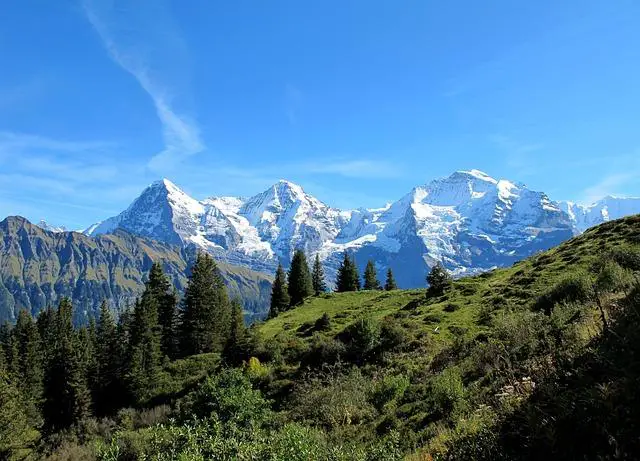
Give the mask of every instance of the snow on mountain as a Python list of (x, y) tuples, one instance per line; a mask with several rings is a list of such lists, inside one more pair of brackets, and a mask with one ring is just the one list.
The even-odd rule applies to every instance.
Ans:
[(604, 222), (630, 215), (640, 213), (640, 198), (608, 196), (588, 206), (587, 206), (568, 201), (564, 201), (558, 202), (559, 207), (569, 215), (574, 222), (577, 229), (581, 232), (589, 228)]
[(47, 231), (56, 233), (65, 232), (67, 231), (66, 227), (62, 226), (57, 226), (51, 225), (44, 220), (40, 220), (36, 225), (42, 229), (46, 230)]
[(166, 179), (152, 184), (121, 214), (88, 228), (85, 233), (95, 235), (123, 228), (133, 233), (171, 243), (198, 246), (227, 261), (260, 270), (273, 271), (278, 261), (287, 266), (295, 249), (301, 248), (312, 258), (317, 252), (324, 261), (329, 281), (334, 274), (344, 251), (352, 252), (362, 267), (369, 258), (374, 260), (379, 269), (392, 268), (401, 287), (422, 286), (429, 267), (439, 260), (458, 276), (509, 264), (555, 245), (592, 225), (629, 214), (640, 212), (640, 199), (621, 199), (609, 197), (587, 208), (566, 202), (554, 203), (544, 193), (530, 190), (523, 184), (493, 178), (478, 170), (457, 172), (415, 188), (400, 199), (381, 208), (344, 211), (330, 207), (307, 193), (298, 185), (282, 180), (251, 198), (213, 197), (200, 201), (193, 199)]

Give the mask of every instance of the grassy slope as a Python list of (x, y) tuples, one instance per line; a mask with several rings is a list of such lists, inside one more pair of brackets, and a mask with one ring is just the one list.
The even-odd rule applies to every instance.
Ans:
[(487, 328), (478, 324), (477, 318), (483, 308), (498, 309), (514, 306), (530, 306), (538, 296), (569, 272), (588, 268), (602, 251), (629, 244), (640, 245), (640, 216), (633, 216), (598, 226), (552, 249), (517, 263), (509, 268), (498, 269), (478, 276), (461, 279), (454, 282), (453, 289), (441, 297), (428, 299), (425, 295), (425, 290), (398, 290), (390, 292), (373, 292), (329, 293), (318, 298), (312, 298), (303, 305), (266, 322), (259, 327), (266, 339), (286, 330), (304, 338), (304, 324), (313, 322), (325, 312), (332, 318), (332, 329), (325, 334), (334, 335), (356, 319), (368, 315), (380, 318), (390, 315), (398, 317), (408, 317), (424, 326), (423, 330), (432, 331), (438, 326), (438, 338), (447, 339), (451, 337), (451, 329), (457, 327), (465, 329), (467, 335), (474, 335)]

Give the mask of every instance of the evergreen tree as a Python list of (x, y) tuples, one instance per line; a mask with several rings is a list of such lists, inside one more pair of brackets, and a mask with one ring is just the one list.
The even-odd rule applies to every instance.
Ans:
[(312, 280), (313, 288), (315, 296), (318, 296), (322, 293), (326, 292), (327, 289), (325, 281), (324, 271), (318, 254), (316, 254), (313, 267), (312, 274)]
[(100, 416), (108, 414), (117, 408), (125, 401), (124, 388), (122, 381), (122, 352), (120, 348), (120, 340), (116, 323), (105, 300), (100, 307), (99, 319), (96, 328), (95, 355), (95, 373), (93, 383), (93, 392), (95, 413)]
[(397, 285), (392, 272), (391, 268), (388, 268), (386, 278), (384, 289), (387, 291), (395, 290), (397, 289)]
[(288, 291), (290, 299), (290, 306), (295, 306), (303, 303), (304, 299), (313, 295), (314, 291), (312, 280), (305, 254), (302, 250), (296, 250), (293, 256), (288, 276)]
[(352, 291), (356, 291), (360, 289), (360, 283), (359, 276), (356, 264), (353, 258), (345, 251), (342, 263), (341, 264), (338, 269), (336, 285), (336, 291), (341, 292)]
[(85, 371), (82, 366), (82, 354), (79, 349), (72, 325), (72, 306), (70, 301), (65, 298), (60, 303), (53, 322), (53, 330), (48, 339), (53, 342), (44, 346), (51, 351), (45, 368), (43, 414), (48, 431), (63, 429), (74, 425), (89, 414), (90, 397), (86, 381)]
[(6, 369), (0, 367), (0, 459), (5, 460), (32, 459), (29, 455), (30, 447), (35, 441), (37, 433), (29, 424), (27, 416), (18, 387), (8, 375)]
[(137, 402), (142, 402), (152, 393), (158, 382), (162, 358), (161, 347), (161, 331), (158, 321), (158, 302), (149, 289), (145, 291), (142, 296), (136, 303), (130, 329), (130, 340), (127, 371), (127, 381), (130, 393)]
[(380, 290), (380, 284), (377, 277), (377, 274), (374, 262), (370, 259), (367, 263), (364, 273), (364, 290)]
[(231, 302), (231, 319), (229, 337), (223, 353), (223, 355), (226, 361), (233, 364), (237, 363), (242, 351), (246, 349), (246, 339), (247, 333), (244, 321), (242, 305), (239, 299), (233, 299)]
[(154, 263), (151, 268), (149, 275), (149, 279), (145, 287), (155, 299), (158, 307), (158, 320), (161, 330), (161, 350), (163, 354), (169, 357), (174, 357), (176, 353), (177, 341), (176, 329), (177, 315), (177, 296), (170, 282), (164, 273), (160, 263)]
[(429, 291), (431, 294), (438, 295), (442, 294), (452, 283), (452, 279), (451, 277), (442, 264), (438, 261), (432, 268), (426, 279), (429, 286)]
[(290, 302), (288, 291), (286, 276), (285, 272), (281, 264), (279, 264), (277, 269), (275, 278), (272, 286), (271, 301), (270, 305), (269, 318), (276, 317), (281, 312), (285, 311), (289, 308)]
[(35, 424), (39, 423), (39, 415), (38, 408), (41, 402), (43, 381), (43, 367), (42, 346), (38, 329), (31, 315), (25, 310), (21, 310), (18, 316), (15, 328), (13, 329), (14, 343), (17, 350), (16, 377), (16, 382), (19, 383), (21, 391), (25, 401), (26, 409), (28, 415), (31, 422)]
[(185, 292), (181, 328), (181, 351), (183, 355), (187, 355), (222, 350), (228, 338), (230, 321), (230, 305), (225, 285), (218, 269), (212, 258), (206, 254), (199, 254), (197, 258)]

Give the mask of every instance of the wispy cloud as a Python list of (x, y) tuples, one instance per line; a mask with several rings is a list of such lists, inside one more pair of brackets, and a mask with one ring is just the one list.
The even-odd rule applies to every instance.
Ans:
[(186, 47), (163, 0), (144, 0), (137, 2), (133, 8), (125, 2), (103, 0), (84, 0), (83, 5), (87, 18), (100, 37), (111, 58), (120, 66), (134, 77), (152, 99), (158, 116), (162, 124), (164, 147), (162, 151), (152, 156), (148, 163), (148, 167), (157, 174), (169, 171), (179, 163), (205, 149), (197, 124), (188, 116), (175, 110), (177, 91), (185, 91), (183, 87), (188, 79), (185, 75), (187, 66)]
[(385, 161), (364, 159), (350, 160), (343, 160), (337, 159), (324, 162), (311, 162), (300, 166), (301, 171), (318, 174), (332, 174), (346, 177), (357, 178), (389, 178), (402, 176), (403, 170), (399, 165)]
[(627, 185), (630, 181), (635, 180), (637, 181), (639, 171), (629, 171), (631, 172), (618, 173), (607, 175), (599, 182), (587, 188), (583, 191), (581, 203), (590, 204), (608, 195), (613, 195), (619, 193), (621, 187)]

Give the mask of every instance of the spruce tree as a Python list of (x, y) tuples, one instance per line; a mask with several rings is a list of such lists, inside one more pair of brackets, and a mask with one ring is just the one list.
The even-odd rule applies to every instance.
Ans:
[(338, 269), (336, 284), (336, 291), (340, 292), (355, 291), (360, 290), (360, 283), (359, 276), (356, 264), (353, 258), (345, 251), (342, 263), (341, 264)]
[(325, 279), (323, 267), (320, 260), (319, 254), (316, 254), (313, 267), (312, 274), (312, 280), (313, 288), (315, 296), (319, 296), (320, 294), (326, 292), (327, 289)]
[(32, 446), (36, 441), (37, 433), (29, 424), (29, 419), (24, 407), (18, 385), (13, 381), (7, 373), (6, 369), (0, 367), (0, 460), (34, 459), (28, 453), (28, 447)]
[(161, 331), (161, 350), (164, 355), (170, 357), (174, 357), (176, 352), (177, 342), (176, 328), (177, 316), (177, 296), (172, 285), (164, 273), (160, 263), (153, 263), (149, 275), (149, 279), (145, 287), (155, 299), (158, 307), (158, 321)]
[(95, 373), (93, 383), (94, 408), (97, 416), (107, 415), (125, 401), (124, 390), (121, 377), (122, 373), (122, 355), (120, 347), (120, 340), (116, 323), (105, 300), (100, 307), (99, 319), (96, 328), (95, 357)]
[(206, 254), (199, 254), (194, 265), (184, 296), (181, 329), (181, 355), (188, 355), (222, 350), (228, 338), (231, 313), (229, 301), (225, 285), (218, 269), (212, 258)]
[(272, 286), (271, 301), (270, 305), (269, 318), (275, 317), (280, 313), (287, 310), (289, 308), (290, 302), (288, 291), (286, 276), (285, 272), (281, 264), (279, 264), (277, 269), (275, 278)]
[(38, 329), (31, 315), (25, 310), (21, 310), (18, 317), (16, 325), (13, 331), (14, 340), (18, 355), (16, 370), (17, 383), (19, 383), (22, 394), (25, 400), (26, 410), (29, 416), (30, 421), (37, 425), (39, 418), (38, 406), (40, 406), (42, 395), (43, 378), (44, 376), (43, 365), (42, 346)]
[(223, 355), (226, 361), (232, 364), (237, 363), (241, 351), (245, 349), (246, 329), (244, 322), (243, 309), (240, 300), (236, 298), (231, 301), (231, 319), (229, 336), (223, 352)]
[(314, 291), (312, 280), (305, 254), (302, 250), (296, 250), (292, 259), (288, 277), (288, 291), (290, 299), (290, 306), (295, 306), (303, 303), (304, 299), (313, 295)]
[(391, 268), (388, 268), (386, 278), (384, 289), (387, 291), (397, 290), (397, 285), (392, 272)]
[(70, 300), (65, 298), (60, 303), (54, 318), (52, 335), (47, 338), (52, 342), (43, 346), (50, 350), (46, 366), (43, 390), (44, 399), (43, 406), (43, 416), (45, 420), (46, 428), (50, 431), (57, 431), (71, 426), (77, 423), (89, 414), (90, 399), (82, 357), (72, 324), (72, 306)]
[(374, 262), (370, 259), (367, 263), (364, 273), (364, 287), (363, 285), (364, 290), (380, 290), (380, 284), (377, 277), (377, 274)]
[(160, 340), (161, 336), (161, 330), (158, 321), (158, 304), (156, 299), (149, 290), (145, 290), (141, 298), (137, 301), (134, 309), (130, 332), (130, 342), (128, 354), (127, 382), (130, 393), (137, 402), (142, 402), (151, 395), (158, 383), (162, 357)]
[(450, 286), (452, 282), (452, 278), (451, 277), (442, 264), (439, 262), (433, 266), (426, 279), (429, 286), (429, 294), (439, 295), (443, 293)]

